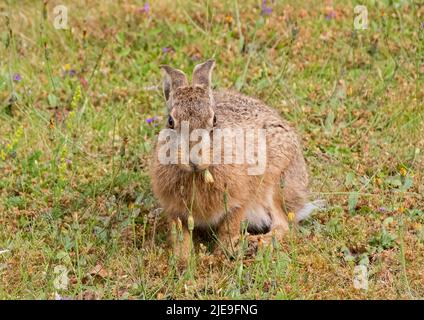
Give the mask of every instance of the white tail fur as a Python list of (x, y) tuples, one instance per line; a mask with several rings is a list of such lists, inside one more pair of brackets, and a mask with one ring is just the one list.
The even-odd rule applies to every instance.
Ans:
[(326, 201), (324, 200), (315, 200), (315, 201), (307, 203), (305, 206), (296, 213), (296, 222), (299, 222), (306, 219), (316, 210), (320, 210), (325, 209), (326, 205)]

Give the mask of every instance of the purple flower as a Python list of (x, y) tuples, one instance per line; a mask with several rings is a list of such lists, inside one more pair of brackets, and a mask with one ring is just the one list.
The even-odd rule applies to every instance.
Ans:
[(155, 115), (154, 117), (148, 118), (147, 117), (146, 121), (147, 124), (151, 124), (158, 119), (157, 118)]
[(72, 297), (62, 296), (56, 292), (55, 295), (55, 300), (73, 300), (73, 298)]
[(421, 23), (421, 28), (423, 28), (424, 30), (424, 22)]
[(17, 82), (21, 81), (22, 79), (20, 74), (17, 73), (13, 75), (13, 80)]
[(149, 14), (150, 10), (150, 6), (148, 2), (146, 2), (143, 7), (138, 9), (139, 12), (141, 13), (145, 12), (143, 13)]
[[(263, 0), (262, 3), (262, 15), (270, 15), (272, 12), (272, 7), (267, 7), (267, 0)], [(275, 0), (272, 0), (272, 4), (274, 1)]]
[(379, 207), (378, 210), (380, 213), (384, 213), (388, 211), (387, 208), (383, 207)]
[(63, 70), (62, 75), (64, 77), (68, 76), (72, 77), (76, 75), (77, 73), (78, 72), (74, 69), (69, 69), (71, 70)]
[(336, 15), (335, 11), (330, 11), (326, 16), (325, 18), (328, 20), (330, 20), (336, 17)]
[(150, 9), (150, 7), (149, 3), (146, 2), (144, 5), (144, 11), (147, 13), (149, 13)]
[(171, 51), (171, 48), (167, 47), (163, 47), (165, 48), (162, 48), (162, 52), (165, 54)]
[(325, 18), (326, 20), (330, 20), (336, 18), (336, 12), (333, 8), (333, 7), (330, 6), (325, 8), (325, 14), (326, 12)]

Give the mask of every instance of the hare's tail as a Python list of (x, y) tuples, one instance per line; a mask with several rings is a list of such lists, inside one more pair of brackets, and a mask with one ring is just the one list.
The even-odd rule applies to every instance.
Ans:
[(305, 204), (305, 206), (296, 213), (296, 222), (299, 222), (306, 219), (316, 210), (320, 210), (325, 209), (327, 204), (325, 200), (316, 200)]

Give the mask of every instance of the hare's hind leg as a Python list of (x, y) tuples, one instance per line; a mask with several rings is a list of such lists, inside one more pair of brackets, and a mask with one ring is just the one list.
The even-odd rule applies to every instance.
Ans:
[[(282, 194), (282, 207), (286, 213), (290, 212), (294, 212), (297, 218), (299, 214), (304, 215), (310, 211), (305, 206), (308, 201), (309, 192), (308, 183), (308, 179), (309, 181), (306, 165), (303, 157), (300, 153), (290, 165), (287, 169), (282, 176), (282, 183), (283, 187)], [(305, 209), (304, 212), (300, 210)]]
[(280, 187), (278, 184), (274, 189), (270, 191), (268, 203), (270, 210), (270, 214), (272, 222), (271, 229), (268, 234), (276, 237), (280, 240), (289, 228), (288, 222), (285, 214), (283, 210), (281, 205), (282, 201), (281, 196)]
[(187, 263), (190, 253), (190, 235), (186, 223), (182, 223), (176, 218), (169, 218), (169, 226), (171, 230), (180, 224), (181, 228), (177, 227), (177, 231), (177, 235), (173, 235), (172, 232), (170, 236), (170, 241), (173, 248), (173, 252), (175, 257), (177, 257), (178, 261), (182, 264)]
[(287, 212), (294, 212), (296, 222), (298, 222), (308, 218), (315, 210), (319, 210), (325, 208), (326, 204), (324, 200), (319, 200), (308, 202), (309, 193), (308, 182), (308, 175), (306, 165), (303, 156), (299, 155), (284, 174), (282, 178), (283, 185), (282, 199), (283, 209)]
[(285, 214), (281, 206), (281, 198), (280, 193), (279, 186), (273, 187), (275, 188), (270, 187), (265, 197), (265, 201), (263, 205), (264, 209), (266, 209), (270, 219), (270, 231), (264, 234), (254, 235), (250, 235), (248, 238), (249, 241), (254, 243), (256, 242), (261, 243), (267, 245), (271, 243), (273, 239), (281, 241), (284, 235), (285, 235), (289, 228), (288, 222)]

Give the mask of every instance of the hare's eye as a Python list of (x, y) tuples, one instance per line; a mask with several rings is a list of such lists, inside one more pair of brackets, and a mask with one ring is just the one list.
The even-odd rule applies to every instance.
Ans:
[(168, 120), (168, 127), (172, 129), (174, 128), (174, 121), (171, 115), (170, 117), (169, 115)]
[(216, 126), (217, 122), (216, 114), (215, 116), (214, 114), (213, 121), (213, 126)]

